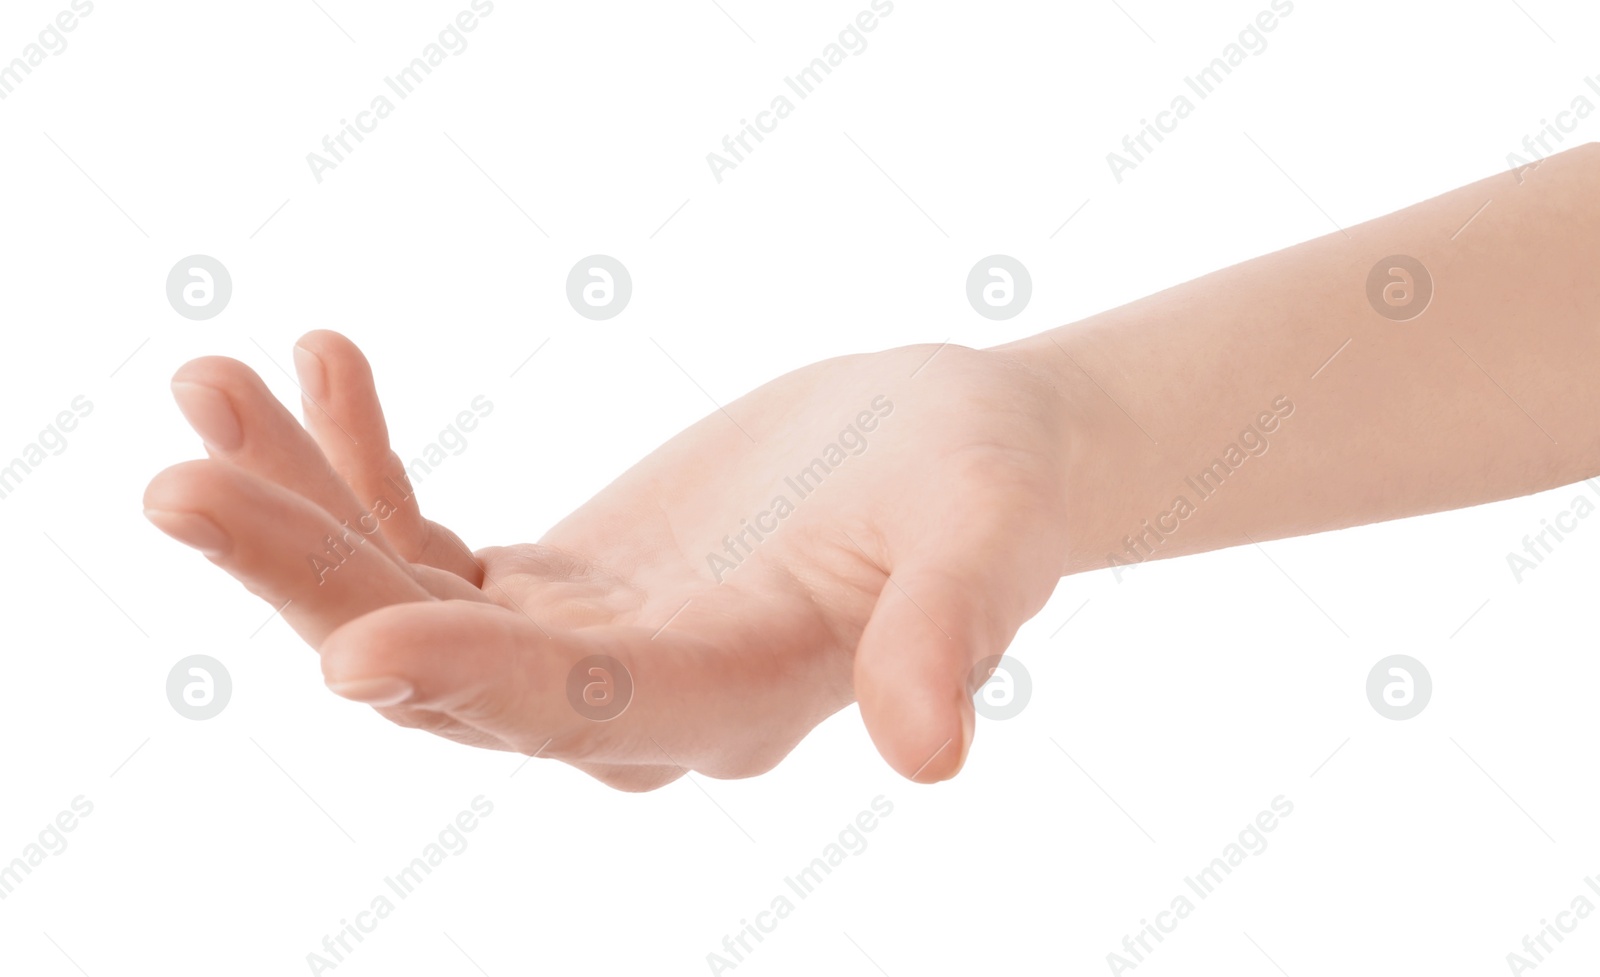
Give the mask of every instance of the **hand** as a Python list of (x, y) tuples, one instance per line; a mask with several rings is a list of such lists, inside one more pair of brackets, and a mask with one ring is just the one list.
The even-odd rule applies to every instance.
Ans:
[[(772, 768), (820, 721), (856, 699), (875, 746), (896, 771), (922, 782), (946, 779), (961, 769), (973, 734), (974, 665), (1004, 652), (1020, 624), (1043, 607), (1066, 564), (1071, 416), (1063, 392), (1014, 353), (923, 345), (824, 361), (779, 378), (698, 422), (633, 467), (537, 542), (469, 551), (456, 535), (422, 517), (388, 435), (367, 361), (347, 338), (321, 330), (304, 336), (294, 352), (304, 396), (304, 429), (245, 365), (222, 357), (194, 360), (175, 374), (173, 392), (211, 457), (160, 472), (145, 493), (147, 515), (160, 529), (196, 548), (273, 606), (320, 655), (328, 686), (400, 723), (468, 744), (564, 760), (623, 790), (657, 788), (692, 768), (714, 777), (747, 777)], [(600, 720), (608, 700), (623, 712)]]

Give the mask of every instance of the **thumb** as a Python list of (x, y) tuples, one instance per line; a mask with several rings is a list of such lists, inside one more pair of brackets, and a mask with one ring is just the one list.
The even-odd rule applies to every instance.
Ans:
[(974, 735), (973, 694), (987, 676), (973, 675), (979, 663), (1004, 653), (1019, 627), (1044, 605), (1058, 577), (1058, 569), (1027, 552), (1042, 549), (1037, 542), (1013, 548), (998, 546), (992, 536), (980, 546), (949, 546), (908, 558), (894, 568), (881, 593), (859, 643), (854, 669), (855, 688), (863, 720), (878, 752), (901, 776), (928, 784), (953, 777), (963, 766)]
[[(653, 790), (682, 776), (684, 768), (659, 764), (664, 751), (646, 734), (623, 734), (632, 752), (618, 764), (588, 759), (596, 751), (618, 752), (614, 743), (608, 748), (593, 712), (582, 714), (570, 695), (573, 664), (584, 665), (595, 648), (571, 632), (546, 633), (532, 619), (492, 604), (458, 599), (394, 604), (350, 621), (328, 635), (319, 649), (325, 681), (336, 694), (374, 706), (392, 721), (478, 746), (507, 748), (532, 756), (563, 760), (614, 788), (629, 791)], [(606, 665), (627, 676), (624, 701), (612, 704), (612, 716), (619, 705), (633, 720), (650, 709), (630, 708), (633, 683), (629, 667), (616, 658), (604, 657)]]

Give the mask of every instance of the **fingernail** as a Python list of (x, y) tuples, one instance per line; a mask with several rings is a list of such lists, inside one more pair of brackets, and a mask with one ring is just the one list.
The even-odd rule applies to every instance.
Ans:
[(176, 540), (194, 548), (207, 557), (216, 558), (226, 553), (230, 547), (231, 541), (225, 532), (211, 519), (198, 513), (157, 509), (145, 509), (144, 513), (147, 519), (159, 529)]
[(293, 350), (293, 358), (302, 391), (307, 397), (315, 401), (325, 397), (327, 383), (325, 366), (321, 358), (309, 350), (297, 345)]
[(229, 398), (215, 387), (187, 381), (175, 381), (171, 386), (175, 400), (186, 419), (209, 447), (226, 452), (235, 450), (242, 445), (243, 433), (239, 419)]
[(327, 683), (330, 690), (347, 699), (379, 707), (397, 705), (411, 698), (414, 693), (413, 685), (391, 676), (343, 681), (331, 681)]

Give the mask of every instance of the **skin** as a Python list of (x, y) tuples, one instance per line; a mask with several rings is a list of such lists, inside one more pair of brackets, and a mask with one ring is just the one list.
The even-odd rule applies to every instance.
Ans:
[[(309, 332), (294, 350), (304, 396), (302, 426), (243, 363), (210, 356), (185, 364), (174, 377), (174, 395), (210, 456), (162, 471), (145, 492), (146, 516), (270, 602), (320, 656), (328, 687), (400, 723), (473, 745), (563, 760), (622, 790), (652, 790), (693, 769), (715, 777), (750, 777), (773, 767), (820, 721), (855, 700), (876, 748), (899, 774), (927, 783), (958, 773), (973, 739), (972, 693), (1064, 574), (1476, 504), (1555, 487), (1600, 473), (1600, 291), (1592, 260), (1600, 251), (1600, 147), (1585, 146), (1356, 227), (1239, 265), (1025, 341), (987, 350), (932, 344), (827, 360), (775, 379), (671, 439), (535, 542), (470, 550), (456, 535), (422, 517), (389, 440), (366, 358), (342, 335)], [(1437, 290), (1425, 313), (1405, 323), (1379, 316), (1367, 302), (1367, 270), (1394, 253), (1421, 258)], [(1204, 499), (1185, 484), (1280, 401), (1294, 405)], [(620, 666), (634, 686), (626, 710), (606, 722), (587, 718), (568, 699), (569, 673), (615, 687)], [(788, 483), (834, 443), (845, 453), (805, 497)], [(1128, 545), (1182, 495), (1196, 504), (1170, 531)], [(350, 540), (335, 568), (312, 569), (331, 536)], [(589, 673), (594, 654), (616, 662)], [(780, 493), (794, 511), (771, 513)]]

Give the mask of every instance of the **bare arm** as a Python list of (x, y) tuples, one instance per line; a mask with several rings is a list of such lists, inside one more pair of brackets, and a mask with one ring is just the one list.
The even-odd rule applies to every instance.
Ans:
[(646, 457), (538, 540), (475, 550), (423, 517), (388, 437), (367, 361), (346, 338), (318, 331), (302, 339), (295, 361), (312, 396), (303, 429), (242, 362), (207, 357), (182, 367), (173, 390), (210, 456), (159, 473), (144, 497), (150, 519), (266, 598), (319, 653), (329, 687), (399, 722), (468, 744), (564, 760), (619, 788), (649, 790), (692, 770), (745, 777), (775, 765), (817, 722), (855, 700), (875, 745), (893, 768), (916, 781), (944, 780), (961, 769), (975, 732), (972, 692), (1065, 573), (1463, 506), (1550, 488), (1600, 472), (1600, 288), (1592, 267), (1600, 248), (1600, 150), (1586, 146), (1523, 174), (1498, 176), (1376, 221), (1230, 268), (1030, 340), (983, 352), (944, 344), (824, 360), (772, 381), (693, 425)]
[[(1067, 573), (1198, 552), (1239, 543), (1297, 535), (1499, 500), (1568, 484), (1600, 471), (1600, 147), (1591, 143), (1519, 173), (1501, 174), (1378, 219), (1213, 273), (1119, 308), (1000, 349), (1021, 353), (1058, 379), (1083, 421), (1069, 468), (1074, 497)], [(1417, 259), (1425, 273), (1401, 263), (1380, 261), (1396, 254)]]

